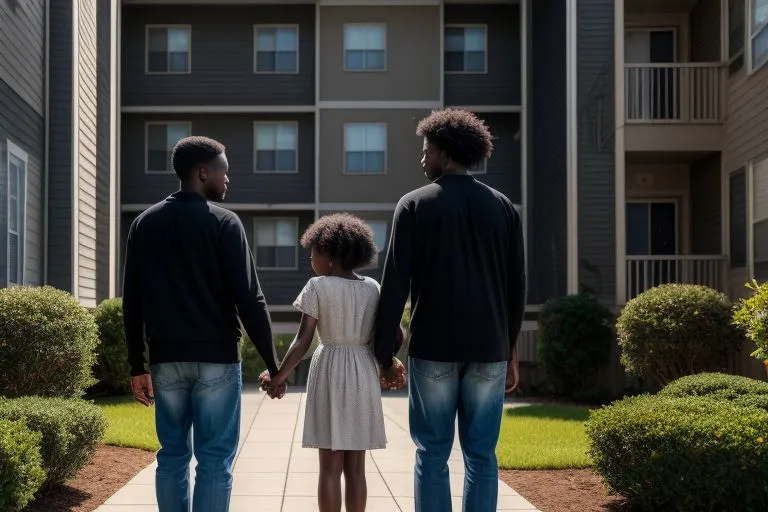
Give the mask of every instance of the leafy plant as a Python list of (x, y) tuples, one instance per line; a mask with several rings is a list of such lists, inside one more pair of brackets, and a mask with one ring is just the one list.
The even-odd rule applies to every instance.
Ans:
[(111, 298), (100, 303), (93, 313), (98, 329), (100, 341), (97, 352), (97, 362), (93, 369), (95, 378), (102, 384), (115, 391), (126, 393), (130, 391), (130, 370), (127, 363), (127, 351), (124, 328), (122, 302), (122, 298)]
[(41, 466), (42, 461), (40, 453), (41, 434), (30, 429), (21, 421), (16, 422), (0, 419), (0, 510), (11, 512), (20, 511), (31, 501), (45, 479), (45, 473)]
[(733, 323), (743, 331), (748, 339), (755, 344), (755, 349), (750, 355), (758, 359), (768, 366), (768, 282), (761, 284), (754, 280), (745, 286), (753, 291), (752, 296), (740, 300), (733, 314)]

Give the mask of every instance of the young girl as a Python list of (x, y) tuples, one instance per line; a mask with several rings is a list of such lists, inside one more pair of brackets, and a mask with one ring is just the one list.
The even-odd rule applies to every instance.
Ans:
[(357, 274), (353, 271), (370, 263), (376, 254), (372, 230), (360, 219), (347, 213), (322, 217), (302, 235), (301, 245), (311, 251), (311, 265), (318, 277), (311, 278), (293, 304), (302, 314), (299, 330), (283, 361), (278, 374), (273, 379), (263, 378), (262, 384), (271, 396), (278, 394), (291, 372), (300, 362), (310, 346), (316, 327), (319, 333), (320, 343), (311, 360), (306, 393), (306, 411), (303, 438), (304, 448), (318, 448), (320, 453), (320, 470), (318, 488), (318, 503), (321, 512), (337, 512), (341, 510), (341, 474), (345, 476), (346, 491), (345, 502), (347, 512), (365, 511), (367, 496), (365, 473), (365, 451), (386, 448), (386, 441), (378, 366), (372, 350), (372, 335), (380, 288), (379, 282)]

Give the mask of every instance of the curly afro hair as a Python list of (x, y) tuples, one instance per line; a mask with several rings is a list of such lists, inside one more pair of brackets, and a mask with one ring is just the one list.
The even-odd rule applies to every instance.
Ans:
[(225, 151), (225, 146), (216, 140), (207, 137), (197, 136), (190, 136), (180, 140), (175, 146), (172, 153), (172, 165), (175, 172), (181, 181), (185, 181), (190, 178), (192, 170), (197, 166), (210, 162)]
[(319, 219), (308, 228), (301, 238), (301, 245), (308, 250), (313, 247), (320, 252), (327, 254), (345, 270), (354, 270), (371, 263), (377, 251), (372, 230), (362, 219), (347, 213), (326, 215)]
[(476, 165), (484, 159), (490, 157), (493, 149), (493, 138), (486, 124), (474, 114), (465, 110), (448, 108), (434, 111), (418, 123), (416, 134), (423, 137), (446, 153), (452, 160), (461, 165), (469, 167)]

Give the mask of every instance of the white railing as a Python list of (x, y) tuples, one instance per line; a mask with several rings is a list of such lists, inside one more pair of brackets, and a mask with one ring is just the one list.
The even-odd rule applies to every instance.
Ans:
[(676, 255), (672, 256), (627, 256), (627, 299), (630, 299), (649, 289), (663, 284), (678, 283), (704, 285), (722, 291), (726, 289), (727, 276), (726, 263), (726, 257), (721, 255)]
[(625, 87), (626, 117), (628, 123), (716, 123), (722, 121), (722, 108), (723, 66), (719, 63), (656, 63), (652, 64), (625, 64)]

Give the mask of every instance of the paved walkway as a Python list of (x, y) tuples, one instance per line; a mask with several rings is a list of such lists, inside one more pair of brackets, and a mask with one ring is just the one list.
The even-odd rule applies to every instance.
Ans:
[[(305, 512), (316, 511), (316, 488), (319, 468), (317, 451), (300, 447), (304, 414), (304, 393), (299, 391), (287, 394), (282, 400), (271, 400), (260, 391), (250, 390), (243, 394), (243, 414), (240, 446), (235, 465), (231, 512)], [(367, 510), (371, 512), (406, 512), (414, 510), (413, 483), (414, 446), (408, 433), (407, 400), (404, 395), (387, 395), (384, 399), (386, 428), (389, 444), (387, 449), (369, 452), (366, 466), (369, 498)], [(155, 463), (146, 468), (107, 501), (97, 512), (152, 512), (157, 510), (154, 487)], [(449, 461), (454, 510), (460, 512), (464, 467), (457, 441)], [(537, 512), (536, 508), (501, 481), (497, 510)]]

